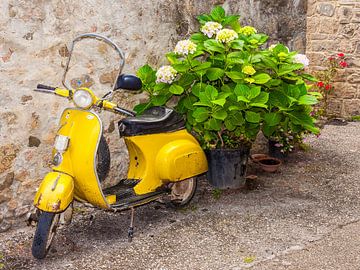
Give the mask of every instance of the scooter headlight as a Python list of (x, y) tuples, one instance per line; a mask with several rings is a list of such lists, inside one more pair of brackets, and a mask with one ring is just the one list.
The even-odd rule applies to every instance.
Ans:
[(76, 90), (73, 96), (73, 100), (76, 106), (81, 108), (86, 109), (90, 108), (93, 103), (93, 98), (91, 94), (87, 91), (83, 90)]

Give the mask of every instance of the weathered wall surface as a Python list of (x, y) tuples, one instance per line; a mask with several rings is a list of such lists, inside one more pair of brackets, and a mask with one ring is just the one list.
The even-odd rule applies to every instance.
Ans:
[[(204, 12), (208, 12), (214, 4), (223, 4), (226, 9), (233, 13), (241, 13), (243, 25), (253, 25), (261, 31), (268, 33), (274, 42), (279, 39), (293, 48), (303, 51), (305, 47), (304, 37), (305, 33), (305, 15), (306, 9), (305, 0), (262, 1), (258, 0), (242, 1), (191, 0), (181, 1), (161, 0), (155, 1), (75, 0), (1, 0), (0, 5), (0, 183), (0, 232), (5, 231), (11, 227), (24, 225), (24, 216), (29, 209), (36, 188), (45, 174), (49, 171), (51, 159), (51, 150), (60, 114), (64, 107), (68, 106), (68, 101), (60, 98), (32, 92), (37, 83), (60, 86), (63, 65), (67, 55), (66, 46), (76, 35), (87, 32), (96, 32), (110, 37), (125, 51), (127, 65), (124, 72), (134, 73), (137, 68), (145, 63), (149, 63), (155, 66), (165, 63), (163, 56), (181, 38), (186, 36), (197, 27), (195, 16)], [(113, 182), (126, 175), (126, 151), (122, 142), (118, 137), (116, 126), (119, 116), (103, 113), (105, 135), (109, 143), (112, 154), (112, 171), (107, 182)], [(108, 87), (109, 74), (94, 75), (94, 65), (90, 62), (85, 64), (92, 78)], [(134, 97), (129, 94), (118, 95), (117, 100), (122, 99), (124, 105), (129, 108), (142, 97)], [(103, 50), (99, 46), (97, 60), (101, 60)]]
[(360, 115), (360, 17), (360, 0), (339, 0), (335, 1), (317, 0), (308, 0), (307, 29), (307, 54), (312, 61), (312, 67), (320, 69), (321, 59), (335, 53), (345, 53), (348, 59), (349, 67), (339, 72), (339, 77), (334, 85), (336, 89), (335, 93), (330, 98), (329, 113), (345, 116), (356, 115)]

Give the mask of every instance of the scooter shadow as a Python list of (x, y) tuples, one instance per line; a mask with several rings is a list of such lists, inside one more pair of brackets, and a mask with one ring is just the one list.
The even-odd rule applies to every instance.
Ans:
[[(63, 257), (72, 256), (78, 252), (82, 253), (94, 250), (98, 247), (106, 245), (110, 245), (115, 242), (119, 244), (128, 242), (128, 230), (130, 223), (130, 211), (126, 210), (121, 212), (112, 212), (95, 209), (86, 209), (79, 213), (75, 210), (73, 220), (70, 225), (59, 228), (58, 233), (47, 257), (55, 259), (59, 256)], [(143, 206), (135, 208), (134, 226), (135, 230), (134, 235), (134, 242), (144, 237), (151, 237), (165, 224), (171, 223), (176, 218), (178, 218), (179, 211), (165, 206), (156, 202), (154, 202)]]

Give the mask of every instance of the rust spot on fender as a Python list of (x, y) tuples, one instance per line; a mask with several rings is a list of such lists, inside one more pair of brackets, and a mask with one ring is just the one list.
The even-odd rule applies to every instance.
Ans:
[(56, 202), (51, 205), (53, 211), (56, 211), (60, 209), (61, 201), (59, 198)]
[(35, 207), (39, 207), (42, 197), (42, 192), (39, 196), (37, 203), (36, 202)]

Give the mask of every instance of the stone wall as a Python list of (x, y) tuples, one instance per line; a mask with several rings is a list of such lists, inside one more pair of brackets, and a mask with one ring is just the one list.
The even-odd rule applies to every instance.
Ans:
[(307, 27), (307, 45), (306, 50), (314, 69), (321, 69), (321, 63), (323, 58), (341, 52), (346, 54), (349, 67), (340, 71), (335, 84), (335, 93), (330, 98), (329, 113), (346, 117), (360, 114), (360, 17), (360, 0), (339, 0), (335, 1), (319, 0), (308, 0)]
[[(69, 105), (67, 100), (58, 97), (32, 92), (37, 83), (60, 86), (62, 71), (68, 52), (67, 44), (78, 34), (86, 32), (96, 32), (110, 37), (125, 51), (127, 64), (124, 72), (133, 73), (140, 66), (146, 63), (156, 66), (165, 63), (164, 54), (173, 47), (177, 40), (186, 36), (197, 27), (195, 15), (209, 11), (214, 4), (222, 4), (228, 11), (242, 14), (242, 23), (252, 25), (269, 34), (274, 44), (277, 40), (287, 43), (290, 47), (303, 51), (304, 47), (306, 0), (281, 0), (280, 4), (270, 0), (229, 1), (205, 0), (156, 0), (133, 1), (97, 0), (1, 0), (0, 5), (0, 184), (0, 232), (5, 231), (11, 227), (24, 225), (24, 217), (30, 207), (36, 188), (43, 177), (50, 169), (51, 150), (61, 110)], [(109, 113), (102, 113), (105, 133), (112, 154), (111, 173), (107, 182), (112, 183), (125, 176), (127, 164), (124, 144), (118, 137), (116, 124), (120, 117)], [(90, 79), (102, 84), (101, 88), (110, 87), (111, 71), (96, 74), (97, 65), (90, 61), (83, 63), (89, 73)], [(143, 97), (128, 94), (118, 94), (116, 99), (129, 109)], [(96, 61), (109, 60), (101, 46), (89, 48), (99, 54), (94, 56)]]

